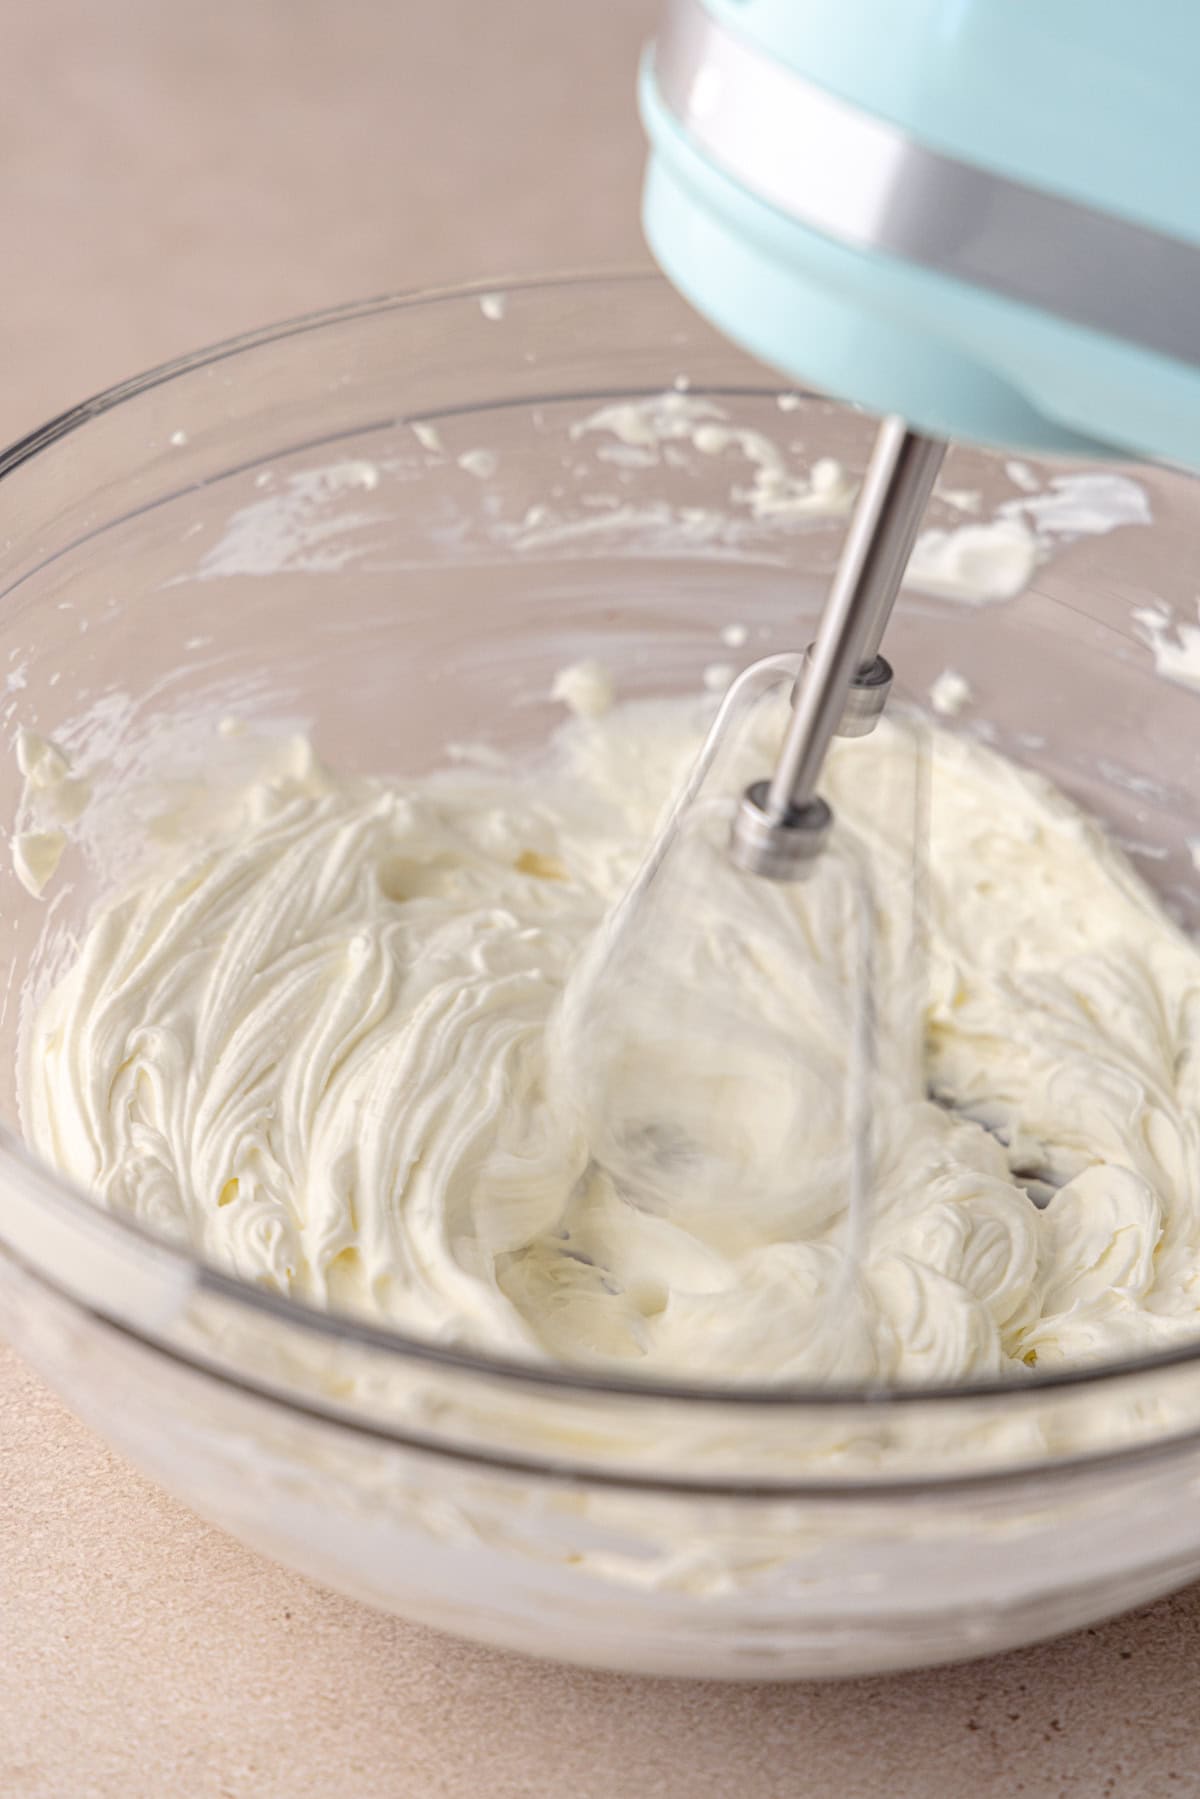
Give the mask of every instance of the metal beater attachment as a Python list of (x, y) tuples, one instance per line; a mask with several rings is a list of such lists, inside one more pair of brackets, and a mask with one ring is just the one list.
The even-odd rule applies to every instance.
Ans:
[(910, 431), (899, 417), (889, 417), (880, 428), (828, 598), (793, 697), (793, 713), (773, 776), (751, 785), (743, 795), (731, 831), (730, 858), (745, 871), (779, 881), (801, 879), (824, 846), (833, 818), (829, 808), (815, 789), (833, 734), (866, 735), (884, 711), (893, 671), (879, 649), (947, 445)]

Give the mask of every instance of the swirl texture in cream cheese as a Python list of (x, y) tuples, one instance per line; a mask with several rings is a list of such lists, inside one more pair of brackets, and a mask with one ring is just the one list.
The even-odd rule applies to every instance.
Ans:
[[(588, 1126), (556, 1067), (556, 1022), (566, 979), (624, 885), (700, 738), (702, 708), (672, 701), (572, 721), (540, 774), (469, 766), (411, 782), (337, 778), (302, 750), (157, 859), (93, 918), (72, 967), (39, 1007), (25, 1063), (29, 1137), (51, 1162), (115, 1208), (170, 1234), (249, 1282), (477, 1349), (727, 1379), (956, 1379), (1161, 1347), (1196, 1332), (1200, 1265), (1200, 957), (1098, 827), (1044, 781), (967, 739), (886, 724), (870, 739), (837, 745), (828, 772), (828, 795), (874, 871), (876, 977), (883, 1000), (869, 1235), (855, 1258), (838, 1192), (819, 1162), (761, 1205), (723, 1204), (685, 1186), (667, 1207), (639, 1205), (593, 1158)], [(916, 779), (915, 758), (930, 763), (926, 946), (916, 1035), (890, 1016), (886, 995), (911, 991), (911, 943), (897, 921), (912, 901), (905, 817), (875, 803), (896, 771)], [(819, 886), (772, 890), (769, 905), (793, 907), (798, 938), (828, 943), (841, 928)], [(738, 749), (731, 781), (767, 766), (779, 719), (761, 719)], [(678, 1062), (667, 1043), (649, 1077), (667, 1096)], [(758, 960), (756, 978), (782, 990), (804, 974)], [(1031, 1167), (1055, 1187), (1043, 1210), (1026, 1191)], [(813, 1045), (829, 1023), (811, 1011)]]

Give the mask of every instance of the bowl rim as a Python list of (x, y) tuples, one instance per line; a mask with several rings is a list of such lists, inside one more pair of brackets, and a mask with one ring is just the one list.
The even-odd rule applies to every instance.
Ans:
[[(120, 1238), (134, 1252), (145, 1252), (185, 1275), (190, 1287), (313, 1336), (345, 1342), (411, 1362), (505, 1384), (610, 1397), (637, 1403), (724, 1406), (767, 1410), (902, 1407), (934, 1404), (951, 1407), (1028, 1402), (1048, 1393), (1100, 1387), (1200, 1362), (1200, 1340), (1123, 1359), (977, 1379), (962, 1383), (903, 1384), (894, 1382), (819, 1385), (651, 1378), (609, 1370), (487, 1353), (429, 1340), (349, 1314), (323, 1311), (305, 1302), (246, 1282), (136, 1220), (111, 1211), (33, 1152), (8, 1125), (0, 1122), (0, 1165), (37, 1188), (52, 1206)], [(501, 277), (388, 294), (291, 317), (188, 352), (101, 390), (0, 449), (0, 482), (74, 432), (129, 401), (178, 379), (272, 343), (360, 319), (480, 298), (498, 291), (552, 294), (582, 287), (593, 291), (608, 284), (673, 292), (668, 281), (649, 264)], [(119, 1310), (58, 1287), (5, 1243), (0, 1218), (0, 1250), (64, 1299), (129, 1335), (180, 1358), (180, 1349), (131, 1326)], [(256, 1392), (273, 1403), (308, 1405), (308, 1401), (184, 1355), (196, 1370)], [(895, 1486), (953, 1485), (962, 1474), (890, 1483), (886, 1480), (850, 1483), (856, 1491), (880, 1495)], [(764, 395), (799, 390), (764, 368)], [(838, 1490), (823, 1482), (789, 1482), (786, 1491), (827, 1493)], [(1137, 1454), (1145, 1443), (1086, 1456), (1087, 1462)], [(362, 1420), (360, 1428), (406, 1443), (405, 1433)], [(1078, 1467), (1080, 1458), (1051, 1458), (1023, 1469)], [(648, 1474), (644, 1485), (661, 1484)]]

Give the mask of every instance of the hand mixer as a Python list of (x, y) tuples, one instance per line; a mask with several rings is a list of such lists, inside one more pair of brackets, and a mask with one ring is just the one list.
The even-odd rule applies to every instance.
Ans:
[[(796, 1069), (805, 1057), (787, 1027), (809, 1001), (795, 990), (775, 1012), (774, 1051), (754, 1058), (733, 1053), (745, 994), (720, 1009), (711, 990), (730, 958), (748, 962), (740, 923), (791, 930), (791, 910), (768, 905), (767, 893), (838, 861), (824, 851), (833, 817), (817, 790), (833, 735), (869, 733), (884, 708), (893, 676), (880, 645), (948, 439), (1094, 458), (1128, 453), (1200, 465), (1200, 112), (1192, 94), (1200, 55), (1200, 14), (1192, 0), (1162, 0), (1147, 12), (1110, 0), (672, 0), (641, 72), (641, 107), (652, 145), (643, 213), (648, 241), (670, 280), (728, 337), (786, 374), (884, 417), (817, 631), (792, 690), (792, 710), (772, 777), (751, 782), (736, 809), (725, 862), (674, 860), (711, 745), (655, 844), (586, 981), (594, 1153), (627, 1193), (657, 1198), (699, 1167), (713, 1168), (718, 1215), (729, 1162), (710, 1123), (726, 1071)], [(789, 1168), (810, 1158), (810, 1125), (837, 1110), (838, 1093), (808, 1101), (808, 1119), (790, 1119), (785, 1080), (780, 1084), (777, 1193), (786, 1204)], [(870, 1111), (849, 1072), (840, 1103), (850, 1132), (850, 1222), (865, 1203), (861, 1123)], [(860, 994), (841, 1009), (849, 1038), (873, 1004), (870, 941), (859, 932), (848, 963)], [(721, 952), (679, 948), (679, 938), (714, 909), (713, 892), (726, 896)], [(680, 1071), (681, 1111), (664, 1125), (659, 1069)], [(840, 916), (865, 915), (852, 870)], [(803, 946), (771, 959), (772, 971), (800, 968)], [(770, 1010), (774, 972), (749, 1007)], [(746, 1088), (724, 1110), (737, 1132)], [(745, 1165), (763, 1161), (757, 1120)], [(801, 1069), (817, 1092), (824, 1071), (814, 1062)], [(638, 1055), (658, 1034), (658, 1060)]]
[(824, 843), (831, 815), (815, 790), (832, 733), (868, 731), (884, 706), (892, 675), (879, 646), (948, 439), (1096, 457), (1122, 452), (1200, 464), (1200, 115), (1193, 89), (1200, 58), (1200, 13), (1191, 0), (1163, 0), (1145, 12), (1117, 0), (1038, 0), (1038, 5), (997, 5), (994, 0), (673, 0), (641, 74), (641, 104), (652, 147), (643, 205), (647, 239), (668, 277), (726, 334), (780, 371), (885, 416), (773, 777), (747, 789), (733, 825), (731, 856), (746, 871), (781, 880), (802, 876)]

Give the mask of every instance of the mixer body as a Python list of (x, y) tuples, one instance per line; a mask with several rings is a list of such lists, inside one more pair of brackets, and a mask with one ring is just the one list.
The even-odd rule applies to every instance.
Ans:
[(673, 0), (641, 74), (641, 104), (652, 147), (643, 208), (648, 239), (665, 272), (699, 309), (740, 345), (792, 377), (933, 435), (1032, 450), (1101, 456), (1131, 453), (1200, 467), (1200, 185), (1200, 112), (1192, 92), (1200, 55), (1200, 10), (1189, 0), (1161, 0), (1152, 23), (1120, 0), (1039, 0), (1039, 5), (995, 5), (993, 0)]

